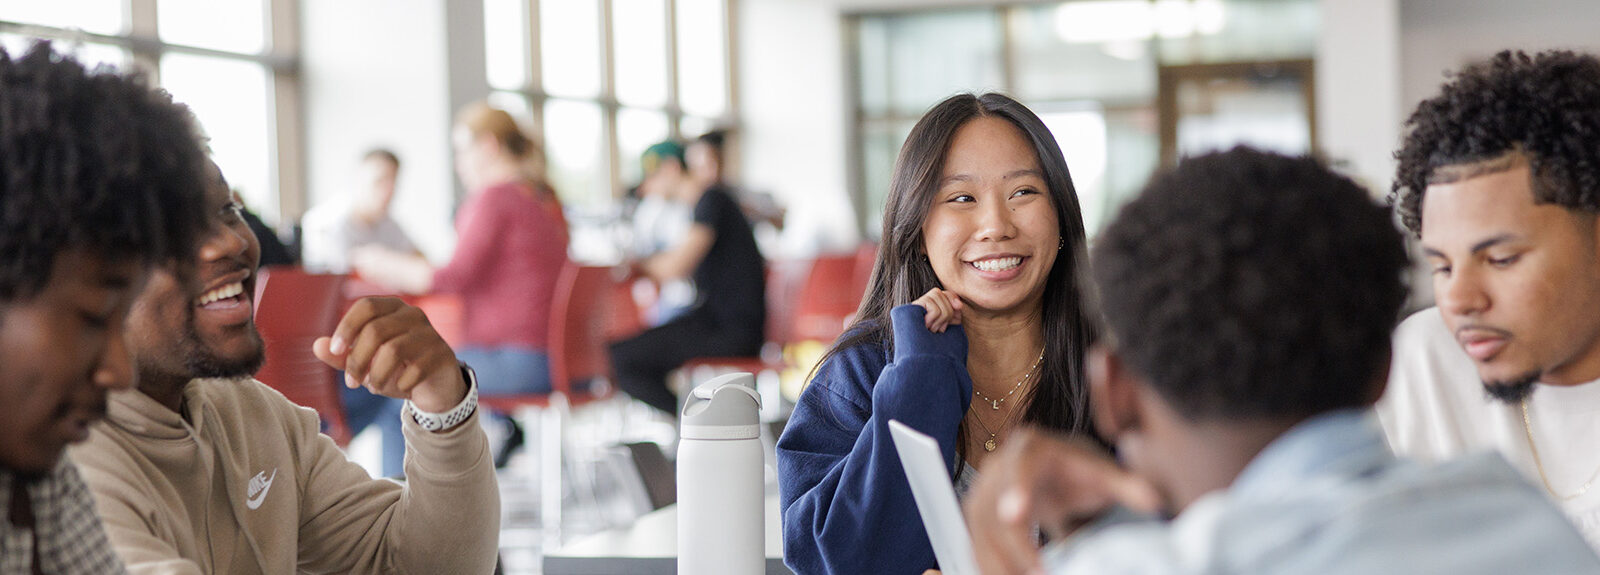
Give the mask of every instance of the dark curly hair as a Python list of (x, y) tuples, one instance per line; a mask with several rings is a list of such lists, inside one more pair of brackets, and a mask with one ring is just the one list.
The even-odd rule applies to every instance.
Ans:
[(1360, 186), (1309, 158), (1294, 158), (1242, 147), (1186, 160), (1170, 171), (1157, 175), (1102, 233), (1092, 251), (1093, 272), (1104, 321), (1124, 359), (1174, 407), (1190, 419), (1304, 417), (1338, 408), (1363, 406), (1376, 398), (1370, 386), (1386, 364), (1392, 331), (1408, 291), (1401, 278), (1409, 263), (1402, 238), (1386, 210)]
[(1406, 123), (1408, 131), (1400, 150), (1395, 155), (1399, 165), (1390, 198), (1406, 227), (1415, 234), (1421, 234), (1421, 211), (1427, 185), (1472, 176), (1440, 168), (1481, 163), (1521, 151), (1532, 169), (1535, 201), (1593, 213), (1600, 210), (1600, 102), (1600, 61), (1593, 56), (1566, 51), (1545, 51), (1532, 56), (1520, 51), (1503, 51), (1488, 60), (1465, 67), (1433, 98), (1422, 102)]
[(164, 93), (150, 88), (142, 76), (88, 71), (78, 61), (55, 52), (49, 42), (38, 42), (21, 58), (0, 50), (0, 301), (16, 301), (36, 295), (47, 283), (56, 257), (66, 249), (81, 249), (106, 258), (133, 258), (148, 263), (190, 261), (206, 220), (203, 196), (206, 160), (191, 112)]

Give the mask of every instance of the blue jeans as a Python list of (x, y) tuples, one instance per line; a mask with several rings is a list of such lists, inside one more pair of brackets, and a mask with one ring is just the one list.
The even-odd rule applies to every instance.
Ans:
[[(547, 353), (526, 348), (504, 347), (464, 347), (456, 352), (457, 358), (473, 368), (477, 376), (480, 396), (548, 393), (552, 390)], [(503, 426), (515, 425), (506, 414), (486, 410), (483, 415)], [(507, 446), (496, 447), (497, 453), (506, 453)], [(501, 465), (503, 455), (497, 455), (496, 466)]]
[(480, 395), (500, 395), (549, 393), (552, 388), (547, 354), (542, 351), (513, 347), (488, 347), (468, 346), (456, 351), (457, 358), (472, 367), (477, 376)]
[(344, 386), (343, 371), (336, 375), (341, 394), (348, 426), (352, 435), (358, 434), (369, 425), (377, 424), (381, 432), (382, 448), (381, 473), (388, 478), (402, 475), (405, 448), (401, 417), (403, 400), (378, 395), (360, 387), (353, 389)]

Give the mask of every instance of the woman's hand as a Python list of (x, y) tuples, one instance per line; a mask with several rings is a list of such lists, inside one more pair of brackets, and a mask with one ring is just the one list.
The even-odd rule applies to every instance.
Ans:
[(937, 333), (942, 333), (951, 325), (960, 325), (963, 305), (959, 297), (953, 292), (938, 288), (934, 288), (911, 303), (921, 306), (926, 310), (925, 319), (925, 325), (930, 332)]

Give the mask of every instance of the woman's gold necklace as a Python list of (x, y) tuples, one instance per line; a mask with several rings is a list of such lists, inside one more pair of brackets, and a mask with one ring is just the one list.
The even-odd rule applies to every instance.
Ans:
[[(978, 415), (976, 411), (969, 411), (973, 418), (988, 436), (988, 439), (984, 442), (983, 446), (986, 452), (993, 452), (998, 446), (997, 432), (991, 431)], [(1012, 411), (1006, 415), (999, 425), (999, 430), (1003, 431), (1016, 411)]]
[(980, 391), (974, 385), (974, 393), (981, 399), (990, 403), (993, 410), (999, 411), (1002, 403), (1011, 398), (1038, 369), (1042, 361), (1044, 353), (1043, 347), (1038, 357), (1032, 366), (1007, 394), (997, 399), (988, 397)]
[(1549, 481), (1538, 450), (1532, 435), (1528, 404), (1525, 398), (1521, 404), (1525, 434), (1538, 472), (1545, 488), (1550, 495), (1561, 501), (1569, 501), (1582, 496), (1589, 490), (1597, 478), (1600, 478), (1600, 467), (1595, 471), (1588, 480), (1581, 486), (1577, 492), (1570, 495), (1561, 495), (1556, 492)]
[[(990, 399), (974, 388), (974, 392), (981, 398), (990, 402), (993, 409), (998, 410), (1001, 403), (1010, 398), (1038, 369), (1042, 361), (1044, 351), (1042, 349), (1039, 357), (1013, 389), (1005, 396), (998, 399)], [(986, 452), (993, 452), (998, 446), (997, 431), (990, 430), (975, 411), (969, 411), (974, 419), (988, 436), (983, 445)], [(1005, 416), (999, 425), (998, 430), (1003, 432), (1015, 412), (1014, 410)]]

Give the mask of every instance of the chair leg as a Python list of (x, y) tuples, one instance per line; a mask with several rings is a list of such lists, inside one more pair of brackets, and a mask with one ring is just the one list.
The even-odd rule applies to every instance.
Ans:
[(551, 405), (540, 412), (540, 489), (541, 523), (545, 549), (556, 549), (561, 543), (562, 502), (562, 447), (563, 417), (565, 398), (559, 392), (551, 396)]

